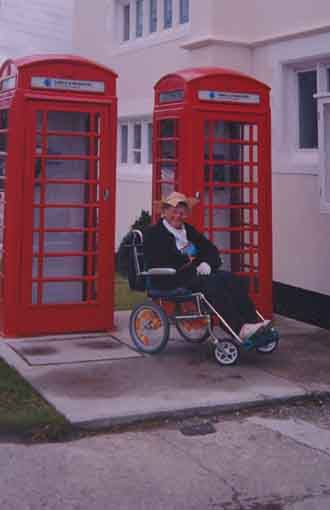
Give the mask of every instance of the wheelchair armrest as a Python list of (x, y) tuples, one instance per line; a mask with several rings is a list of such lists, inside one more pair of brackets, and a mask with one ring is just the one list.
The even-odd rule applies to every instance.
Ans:
[(172, 268), (169, 268), (162, 267), (158, 268), (151, 268), (147, 271), (142, 272), (141, 275), (146, 276), (168, 276), (175, 275), (176, 273), (176, 269)]

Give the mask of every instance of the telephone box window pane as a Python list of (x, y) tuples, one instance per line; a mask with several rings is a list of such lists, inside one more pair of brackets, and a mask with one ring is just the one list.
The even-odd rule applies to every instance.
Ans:
[(87, 211), (87, 208), (79, 208), (61, 207), (57, 208), (57, 207), (48, 208), (46, 207), (44, 211), (45, 219), (45, 228), (83, 228), (85, 225), (85, 215)]
[(90, 132), (90, 113), (76, 112), (50, 111), (47, 115), (47, 131), (60, 131), (83, 132)]
[(299, 108), (299, 146), (303, 149), (312, 149), (318, 147), (318, 137), (317, 114), (317, 101), (313, 96), (317, 91), (317, 75), (316, 71), (307, 71), (298, 73), (298, 86)]
[(130, 38), (130, 5), (128, 4), (124, 6), (123, 7), (123, 41), (128, 41)]
[(7, 152), (7, 134), (4, 133), (0, 133), (0, 152)]
[(143, 33), (143, 0), (136, 0), (136, 37), (142, 37)]
[(157, 0), (149, 0), (150, 4), (150, 12), (149, 25), (149, 29), (150, 33), (156, 32), (157, 30)]
[(174, 141), (162, 141), (161, 144), (160, 151), (161, 155), (161, 159), (175, 159), (176, 157), (176, 142)]
[(165, 119), (160, 121), (160, 136), (161, 138), (174, 137), (176, 136), (176, 120), (174, 119)]
[[(46, 179), (82, 179), (84, 180), (89, 178), (89, 160), (62, 160), (58, 159), (54, 160), (45, 159), (45, 165)], [(41, 167), (41, 160), (37, 160), (36, 165), (38, 165), (38, 161), (40, 161), (40, 169)], [(97, 178), (97, 175), (92, 176), (93, 179)]]
[(89, 138), (81, 136), (61, 136), (49, 135), (47, 138), (47, 154), (52, 155), (89, 155), (90, 147)]
[(45, 282), (42, 287), (42, 304), (59, 304), (81, 302), (86, 300), (84, 297), (84, 291), (86, 284), (83, 282)]
[[(87, 233), (82, 231), (83, 232), (44, 232), (44, 243), (43, 250), (46, 252), (60, 253), (76, 251), (83, 251), (84, 246), (87, 238)], [(36, 249), (39, 249), (39, 245), (36, 245)], [(35, 241), (37, 242), (37, 237)]]
[(81, 256), (65, 256), (63, 257), (44, 257), (43, 260), (42, 274), (43, 278), (56, 277), (60, 278), (65, 277), (77, 277), (84, 276), (85, 274), (84, 268), (87, 262), (87, 257)]
[(0, 110), (0, 129), (8, 129), (8, 116), (9, 118), (8, 110)]
[(174, 191), (175, 191), (175, 185), (170, 183), (162, 183), (161, 188), (161, 195), (162, 199), (166, 198), (169, 195)]
[(172, 27), (173, 17), (173, 7), (172, 0), (164, 0), (164, 27), (165, 29), (170, 28)]
[(122, 125), (121, 128), (121, 157), (120, 161), (123, 165), (128, 163), (128, 126), (126, 125)]
[(180, 24), (183, 24), (189, 22), (189, 0), (180, 0)]
[(6, 158), (4, 157), (0, 157), (0, 178), (3, 179), (5, 177), (6, 173)]
[[(45, 185), (45, 199), (46, 203), (50, 204), (63, 203), (74, 203), (81, 204), (85, 202), (87, 193), (88, 193), (88, 188), (86, 184), (63, 184), (65, 183), (58, 184), (50, 183)], [(93, 187), (95, 191), (95, 187), (93, 186)]]
[(176, 169), (175, 165), (169, 164), (167, 164), (161, 167), (161, 180), (166, 181), (174, 181), (175, 179), (175, 173)]

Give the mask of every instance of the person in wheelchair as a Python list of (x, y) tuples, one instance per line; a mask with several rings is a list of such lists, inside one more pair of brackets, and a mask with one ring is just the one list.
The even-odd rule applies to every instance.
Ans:
[(153, 276), (152, 281), (153, 288), (166, 291), (183, 291), (202, 292), (218, 312), (241, 339), (245, 340), (257, 333), (260, 329), (268, 326), (271, 321), (260, 321), (253, 303), (248, 294), (248, 282), (228, 271), (220, 270), (221, 261), (217, 247), (186, 221), (192, 208), (198, 201), (178, 192), (173, 192), (166, 198), (155, 204), (160, 210), (161, 218), (157, 224), (149, 226), (144, 232), (144, 255), (146, 267), (170, 267), (176, 269), (176, 274), (168, 276)]

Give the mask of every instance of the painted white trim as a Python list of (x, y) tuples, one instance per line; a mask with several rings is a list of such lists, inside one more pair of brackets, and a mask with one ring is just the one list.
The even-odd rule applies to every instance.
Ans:
[(289, 41), (293, 39), (306, 37), (307, 36), (322, 34), (330, 31), (330, 25), (326, 25), (317, 27), (290, 33), (277, 34), (258, 40), (243, 40), (235, 39), (237, 40), (224, 39), (215, 35), (210, 34), (188, 41), (181, 45), (181, 47), (188, 50), (192, 50), (211, 45), (222, 45), (239, 46), (252, 49), (278, 42)]
[(326, 133), (325, 118), (325, 108), (327, 105), (330, 109), (330, 93), (328, 97), (318, 100), (318, 108), (319, 124), (318, 122), (319, 130), (319, 142), (320, 164), (320, 173), (319, 177), (320, 189), (320, 212), (330, 214), (330, 200), (327, 200), (326, 193), (326, 185), (327, 173), (329, 173), (329, 180), (330, 178), (330, 150), (327, 156), (326, 137), (330, 137), (330, 133)]

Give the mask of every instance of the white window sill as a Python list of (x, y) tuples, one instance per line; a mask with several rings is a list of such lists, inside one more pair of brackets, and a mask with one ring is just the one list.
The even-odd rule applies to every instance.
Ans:
[(138, 182), (151, 182), (152, 178), (152, 164), (146, 165), (128, 165), (118, 164), (118, 173), (117, 175), (119, 180), (131, 181)]
[(181, 25), (177, 25), (171, 28), (165, 29), (160, 30), (156, 32), (147, 34), (147, 35), (137, 38), (131, 39), (127, 41), (123, 41), (116, 44), (111, 52), (112, 55), (116, 55), (130, 52), (157, 45), (178, 39), (184, 37), (190, 33), (190, 23), (186, 23)]
[(274, 173), (296, 174), (319, 175), (320, 168), (319, 153), (319, 149), (301, 149), (290, 153), (286, 152), (281, 157), (279, 164), (273, 163)]

